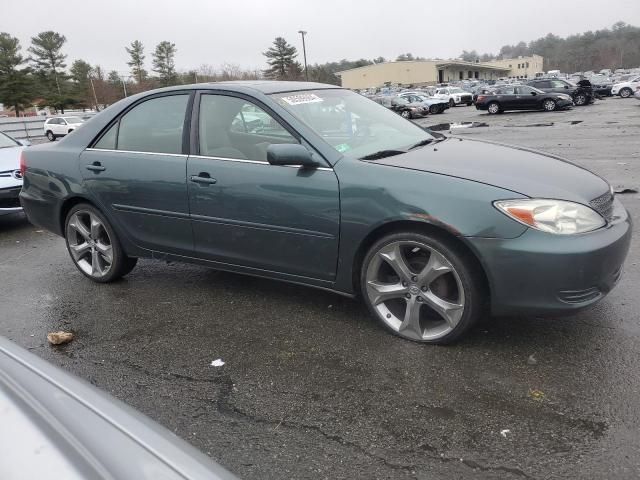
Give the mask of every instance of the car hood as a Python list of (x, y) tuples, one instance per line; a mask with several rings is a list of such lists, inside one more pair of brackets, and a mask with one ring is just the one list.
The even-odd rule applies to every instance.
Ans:
[(531, 197), (561, 199), (586, 204), (593, 199), (607, 192), (610, 188), (607, 182), (592, 172), (558, 157), (528, 149), (480, 140), (450, 138), (403, 154), (376, 160), (375, 163), (451, 176), (487, 184), (505, 189)]
[(26, 147), (20, 146), (15, 146), (17, 147), (0, 148), (0, 172), (5, 171), (19, 169), (19, 164), (20, 152)]
[(0, 418), (3, 427), (0, 431), (1, 459), (13, 458), (13, 462), (2, 461), (2, 478), (24, 478), (81, 480), (90, 479), (110, 480), (117, 479), (210, 480), (238, 480), (236, 477), (172, 433), (126, 405), (41, 359), (0, 336)]

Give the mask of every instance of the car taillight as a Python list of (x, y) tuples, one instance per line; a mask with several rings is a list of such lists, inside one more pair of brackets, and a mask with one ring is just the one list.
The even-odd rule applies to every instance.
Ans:
[(25, 160), (24, 155), (24, 151), (20, 152), (19, 163), (21, 176), (24, 177), (26, 168)]
[(484, 101), (486, 98), (486, 96), (484, 95), (479, 95), (476, 100), (477, 101)]

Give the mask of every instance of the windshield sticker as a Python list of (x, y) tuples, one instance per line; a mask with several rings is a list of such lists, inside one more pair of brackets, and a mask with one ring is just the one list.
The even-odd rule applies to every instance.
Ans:
[(291, 95), (286, 97), (282, 97), (283, 100), (290, 105), (295, 105), (313, 103), (323, 102), (323, 99), (314, 94), (297, 94), (295, 95)]
[(343, 153), (349, 150), (350, 148), (350, 146), (348, 144), (344, 143), (342, 144), (337, 145), (334, 147), (338, 152)]

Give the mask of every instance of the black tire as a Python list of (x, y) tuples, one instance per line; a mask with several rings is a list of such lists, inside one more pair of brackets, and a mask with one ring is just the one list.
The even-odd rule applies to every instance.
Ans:
[(586, 94), (582, 93), (579, 93), (574, 96), (573, 100), (575, 105), (578, 106), (583, 106), (587, 104), (588, 102), (588, 98)]
[(472, 106), (473, 104), (473, 102), (467, 102), (466, 105), (468, 106)]
[(46, 134), (47, 139), (50, 141), (55, 141), (56, 137), (53, 133), (52, 131), (47, 131)]
[(633, 93), (631, 89), (627, 87), (620, 89), (619, 95), (623, 98), (627, 98), (631, 97)]
[(542, 103), (542, 107), (544, 111), (550, 112), (555, 111), (557, 107), (557, 105), (555, 101), (551, 99), (545, 99)]
[(408, 119), (409, 119), (413, 118), (412, 114), (410, 110), (402, 110), (400, 114), (403, 118)]
[(456, 107), (455, 106), (455, 102), (452, 98), (451, 100), (450, 98), (449, 103), (450, 108)]
[(69, 129), (68, 132), (69, 135), (71, 133), (75, 130), (73, 129)]
[[(71, 208), (66, 217), (64, 226), (65, 242), (69, 253), (75, 265), (82, 274), (93, 281), (99, 283), (109, 283), (117, 280), (131, 272), (137, 263), (137, 258), (128, 257), (123, 249), (115, 231), (106, 217), (96, 208), (92, 205), (87, 203), (80, 203)], [(76, 214), (85, 215), (90, 215), (98, 219), (104, 229), (108, 239), (112, 254), (112, 259), (111, 264), (107, 272), (103, 275), (93, 275), (86, 272), (75, 258), (70, 246), (72, 229), (69, 225), (71, 220)]]
[(440, 108), (439, 105), (435, 104), (430, 106), (429, 107), (429, 113), (432, 114), (436, 114), (441, 112), (439, 112)]
[(440, 105), (438, 109), (438, 112), (436, 113), (440, 114), (444, 113), (447, 108), (446, 106)]
[[(370, 312), (384, 327), (392, 333), (403, 338), (421, 343), (438, 344), (446, 344), (456, 341), (472, 328), (482, 317), (487, 310), (488, 296), (485, 280), (474, 258), (467, 252), (443, 236), (411, 232), (400, 232), (383, 237), (371, 246), (362, 263), (359, 274), (359, 293)], [(404, 335), (387, 324), (370, 300), (367, 291), (367, 272), (372, 261), (381, 249), (396, 242), (414, 242), (425, 245), (441, 254), (452, 265), (460, 280), (464, 294), (463, 302), (464, 310), (457, 324), (447, 334), (435, 339), (416, 339)]]
[(490, 114), (494, 114), (501, 113), (501, 108), (498, 102), (493, 101), (488, 104), (487, 109), (488, 113)]

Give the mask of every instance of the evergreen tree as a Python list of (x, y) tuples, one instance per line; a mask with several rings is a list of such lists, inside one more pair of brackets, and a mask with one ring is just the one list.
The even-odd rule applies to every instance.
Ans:
[(162, 41), (157, 45), (153, 55), (153, 70), (160, 76), (160, 83), (164, 86), (174, 85), (177, 80), (177, 75), (175, 69), (175, 57), (176, 49), (175, 44), (167, 41)]
[(4, 32), (0, 34), (0, 102), (14, 107), (16, 116), (18, 116), (21, 109), (27, 106), (33, 98), (32, 84), (28, 68), (19, 68), (26, 61), (20, 53), (20, 44), (18, 39)]
[(130, 48), (125, 46), (125, 49), (130, 56), (130, 60), (126, 63), (131, 69), (132, 76), (134, 77), (139, 85), (143, 84), (147, 76), (147, 72), (144, 68), (144, 62), (145, 58), (143, 44), (138, 40), (136, 40), (131, 43)]
[(64, 73), (66, 55), (61, 52), (63, 46), (66, 42), (66, 37), (56, 32), (50, 31), (46, 31), (40, 33), (31, 39), (32, 45), (28, 50), (32, 55), (31, 59), (35, 70), (43, 77), (53, 83), (58, 96), (62, 98), (62, 84), (65, 78)]
[(302, 71), (299, 63), (295, 60), (297, 56), (297, 51), (295, 47), (291, 45), (282, 37), (276, 37), (272, 46), (263, 54), (267, 59), (268, 68), (264, 72), (265, 77), (276, 80), (291, 80), (300, 78)]
[(91, 65), (85, 61), (80, 59), (73, 62), (70, 69), (71, 78), (73, 82), (72, 95), (76, 102), (84, 107), (88, 107), (94, 103), (93, 98), (93, 93), (89, 77), (92, 70)]

